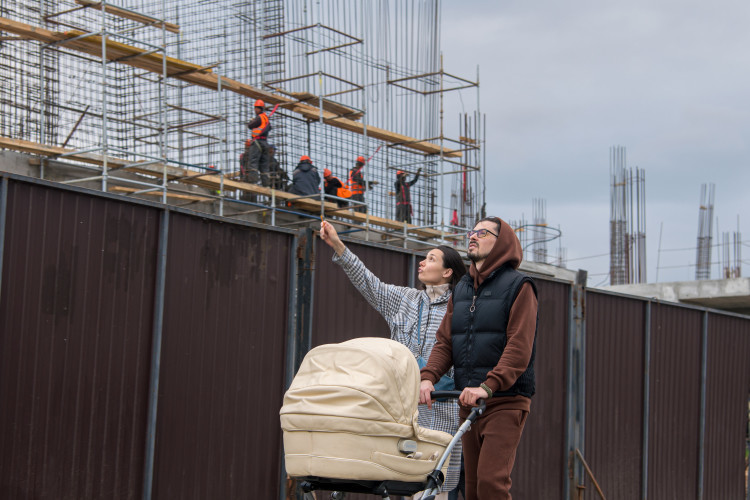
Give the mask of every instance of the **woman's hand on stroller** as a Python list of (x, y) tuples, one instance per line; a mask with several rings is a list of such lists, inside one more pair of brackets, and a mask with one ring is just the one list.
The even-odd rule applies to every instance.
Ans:
[(431, 394), (434, 390), (433, 383), (428, 380), (422, 380), (420, 384), (420, 393), (419, 404), (427, 404), (429, 409), (431, 408), (432, 402)]
[(461, 394), (459, 398), (460, 403), (466, 406), (477, 406), (477, 401), (481, 399), (487, 399), (488, 395), (487, 391), (480, 387), (466, 387)]

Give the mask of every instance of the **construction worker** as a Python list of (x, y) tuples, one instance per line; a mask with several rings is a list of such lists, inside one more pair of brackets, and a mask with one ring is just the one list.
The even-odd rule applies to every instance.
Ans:
[(411, 223), (413, 214), (410, 195), (410, 187), (414, 185), (419, 178), (422, 169), (420, 167), (412, 181), (407, 181), (407, 173), (399, 169), (397, 172), (397, 179), (395, 183), (395, 194), (397, 199), (396, 206), (396, 220), (402, 222)]
[[(365, 158), (363, 156), (359, 156), (356, 161), (355, 166), (350, 170), (348, 182), (349, 188), (351, 191), (351, 201), (364, 202), (364, 191), (366, 188), (362, 170), (366, 162)], [(353, 210), (366, 213), (367, 207), (363, 205), (355, 205)]]
[(286, 191), (288, 187), (289, 179), (287, 172), (281, 167), (279, 162), (275, 156), (276, 147), (272, 144), (268, 144), (269, 162), (269, 168), (271, 184), (270, 187), (279, 190)]
[[(331, 170), (325, 167), (324, 172), (324, 190), (326, 195), (336, 196), (342, 198), (347, 197), (345, 191), (343, 184), (337, 177), (333, 176)], [(348, 206), (348, 202), (343, 200), (336, 200), (337, 205), (339, 208)]]
[(300, 159), (300, 161), (293, 173), (292, 178), (292, 185), (289, 192), (301, 196), (310, 195), (319, 193), (320, 176), (317, 170), (313, 165), (309, 156), (303, 155)]
[(246, 146), (245, 154), (246, 166), (245, 170), (246, 182), (255, 182), (259, 179), (262, 186), (270, 187), (270, 178), (269, 157), (267, 140), (271, 127), (269, 118), (265, 112), (265, 104), (261, 99), (256, 100), (254, 110), (257, 116), (246, 125), (251, 130), (252, 138)]

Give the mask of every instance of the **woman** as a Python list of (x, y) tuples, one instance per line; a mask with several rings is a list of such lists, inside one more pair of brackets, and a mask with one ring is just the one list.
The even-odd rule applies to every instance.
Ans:
[[(340, 240), (336, 231), (330, 223), (321, 221), (320, 238), (334, 250), (333, 261), (341, 266), (353, 284), (371, 305), (384, 317), (391, 331), (391, 338), (407, 346), (416, 358), (428, 359), (435, 341), (435, 334), (445, 314), (453, 287), (467, 271), (459, 254), (452, 247), (440, 246), (431, 250), (419, 264), (418, 277), (425, 289), (419, 289), (382, 283)], [(435, 402), (430, 410), (424, 405), (420, 405), (418, 422), (420, 426), (455, 434), (459, 425), (458, 406), (454, 399), (446, 402)], [(443, 489), (449, 491), (455, 488), (458, 482), (460, 467), (461, 447), (459, 442), (453, 450), (449, 469)], [(452, 369), (448, 375), (452, 378)]]

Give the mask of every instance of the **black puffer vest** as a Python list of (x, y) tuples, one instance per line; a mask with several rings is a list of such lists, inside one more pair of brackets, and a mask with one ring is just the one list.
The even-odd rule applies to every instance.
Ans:
[[(507, 326), (511, 308), (524, 282), (530, 282), (536, 296), (536, 286), (531, 278), (509, 267), (504, 266), (491, 273), (481, 284), (475, 294), (472, 278), (467, 272), (453, 290), (453, 312), (451, 324), (452, 347), (455, 376), (456, 390), (462, 390), (466, 387), (477, 387), (486, 380), (488, 372), (495, 368), (503, 352), (507, 342)], [(534, 364), (536, 347), (536, 329), (534, 343), (528, 367), (509, 390), (495, 392), (492, 396), (503, 396), (520, 395), (531, 397), (535, 392)]]

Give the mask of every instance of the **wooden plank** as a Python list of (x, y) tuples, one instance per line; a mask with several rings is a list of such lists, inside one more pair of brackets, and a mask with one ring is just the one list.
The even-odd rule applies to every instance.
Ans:
[[(323, 99), (323, 109), (337, 115), (345, 117), (351, 120), (358, 120), (362, 118), (363, 114), (362, 112), (324, 98)], [(314, 106), (319, 109), (320, 101), (318, 97), (308, 92), (290, 92), (289, 95), (298, 100)]]
[[(169, 198), (194, 202), (212, 201), (212, 199), (204, 197), (188, 195), (180, 193), (175, 193), (167, 191), (167, 197)], [(142, 191), (142, 189), (131, 188), (122, 186), (113, 186), (109, 187), (109, 192), (134, 193), (138, 191)], [(163, 193), (160, 191), (147, 191), (138, 195), (157, 196), (161, 197)]]
[[(323, 115), (323, 123), (355, 133), (362, 134), (366, 132), (369, 137), (393, 144), (401, 144), (405, 147), (431, 155), (438, 155), (442, 151), (445, 157), (462, 157), (462, 152), (424, 141), (376, 127), (369, 126), (324, 110)], [(254, 99), (261, 99), (270, 104), (278, 104), (282, 107), (297, 113), (312, 121), (317, 121), (320, 117), (320, 110), (316, 107), (289, 99), (225, 77), (221, 77), (221, 88)], [(145, 50), (107, 39), (107, 60), (125, 59), (119, 61), (123, 64), (157, 73), (162, 73), (163, 55), (156, 53), (147, 54)], [(175, 78), (189, 83), (213, 90), (217, 90), (220, 77), (205, 67), (166, 56), (167, 73)], [(82, 35), (81, 31), (56, 32), (18, 22), (7, 18), (0, 17), (0, 30), (31, 38), (48, 43), (61, 42)], [(101, 37), (92, 35), (88, 37), (66, 42), (64, 47), (101, 57)]]
[[(163, 22), (158, 19), (114, 6), (108, 4), (106, 7), (106, 12), (113, 15), (132, 20), (147, 25), (153, 25), (159, 27), (163, 25), (166, 30), (178, 34), (180, 31), (180, 26), (173, 23)], [(75, 0), (77, 4), (93, 8), (97, 10), (102, 10), (102, 3), (89, 0)]]

